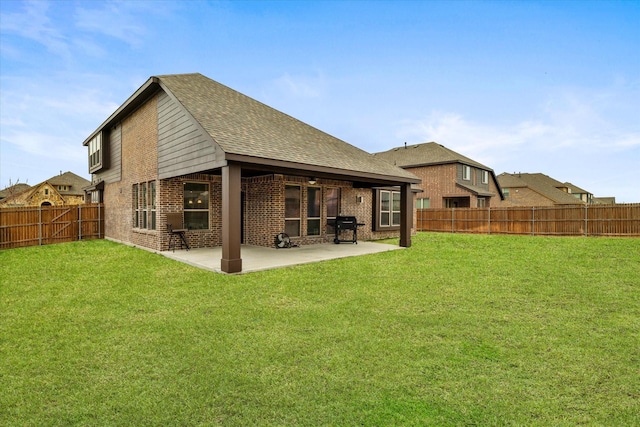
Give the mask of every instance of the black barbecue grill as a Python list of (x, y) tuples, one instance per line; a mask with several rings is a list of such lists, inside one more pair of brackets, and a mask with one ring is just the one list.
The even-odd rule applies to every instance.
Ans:
[[(331, 221), (330, 225), (333, 225), (335, 229), (335, 234), (334, 243), (338, 244), (342, 242), (346, 242), (353, 243), (357, 244), (357, 231), (358, 227), (366, 225), (363, 223), (358, 223), (355, 216), (337, 216), (335, 220)], [(341, 232), (346, 230), (352, 230), (353, 232), (352, 239), (348, 240), (341, 240), (340, 237)]]

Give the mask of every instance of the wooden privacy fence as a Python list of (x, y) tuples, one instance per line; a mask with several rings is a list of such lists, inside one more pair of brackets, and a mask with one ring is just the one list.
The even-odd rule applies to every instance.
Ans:
[(539, 207), (503, 207), (483, 208), (417, 209), (417, 231), (424, 231), (499, 234), (579, 236), (640, 236), (640, 204), (619, 204), (617, 205), (582, 205)]
[(82, 205), (32, 207), (6, 208), (0, 209), (0, 249), (7, 249), (27, 246), (40, 245), (89, 239), (104, 238), (104, 213), (102, 204), (84, 204)]

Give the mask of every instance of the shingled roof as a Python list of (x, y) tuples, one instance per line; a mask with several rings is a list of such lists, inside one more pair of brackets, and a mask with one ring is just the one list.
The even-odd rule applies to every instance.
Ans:
[(72, 172), (68, 171), (45, 180), (55, 187), (61, 186), (66, 186), (66, 189), (58, 189), (59, 193), (64, 196), (67, 195), (84, 195), (84, 188), (89, 186), (91, 183), (90, 181), (77, 175)]
[(15, 185), (9, 186), (2, 190), (0, 190), (0, 200), (15, 195), (22, 193), (28, 190), (31, 186), (27, 184), (23, 183), (16, 183)]
[(376, 153), (374, 155), (391, 163), (401, 167), (415, 167), (439, 164), (456, 163), (460, 163), (480, 168), (488, 171), (492, 171), (492, 169), (478, 162), (447, 148), (442, 145), (435, 142), (424, 143), (393, 148), (387, 151)]
[(501, 188), (528, 188), (542, 195), (557, 204), (583, 204), (581, 200), (568, 193), (558, 189), (558, 186), (565, 187), (566, 185), (542, 173), (521, 173), (515, 174), (503, 173), (498, 176)]
[(231, 154), (339, 169), (351, 172), (361, 172), (400, 177), (411, 180), (416, 176), (378, 159), (364, 151), (275, 109), (225, 86), (200, 74), (159, 75), (160, 83), (170, 91), (211, 136), (226, 154)]
[(341, 140), (198, 73), (189, 74), (164, 75), (152, 77), (115, 112), (91, 135), (85, 140), (84, 145), (99, 131), (130, 113), (160, 88), (182, 105), (221, 150), (226, 160), (258, 164), (278, 161), (283, 167), (307, 171), (322, 171), (347, 177), (385, 180), (391, 182), (418, 183), (419, 179), (412, 174)]

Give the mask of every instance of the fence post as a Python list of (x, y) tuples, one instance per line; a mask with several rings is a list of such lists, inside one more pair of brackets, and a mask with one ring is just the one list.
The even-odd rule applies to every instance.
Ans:
[(451, 232), (454, 233), (455, 233), (454, 220), (455, 215), (454, 214), (455, 208), (451, 208)]
[(586, 238), (588, 235), (588, 206), (589, 205), (585, 204), (584, 217), (584, 234)]
[(535, 236), (535, 206), (532, 206), (532, 228), (531, 233), (532, 231), (532, 236)]
[(98, 204), (98, 238), (102, 238), (101, 232), (102, 224), (102, 222), (101, 213), (103, 204)]
[(82, 240), (82, 211), (81, 206), (83, 206), (79, 204), (78, 207), (78, 240)]
[(488, 207), (488, 233), (490, 236), (491, 232), (491, 207)]
[(38, 207), (39, 217), (38, 236), (38, 244), (41, 245), (42, 245), (42, 206), (40, 206)]

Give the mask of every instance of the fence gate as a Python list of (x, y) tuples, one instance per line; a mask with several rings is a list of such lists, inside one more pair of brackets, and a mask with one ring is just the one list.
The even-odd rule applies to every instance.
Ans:
[(43, 232), (43, 237), (44, 241), (40, 244), (47, 244), (73, 241), (78, 232), (74, 229), (77, 227), (75, 212), (70, 207), (66, 207), (55, 208), (51, 210), (42, 211), (43, 217), (42, 226), (46, 228)]

